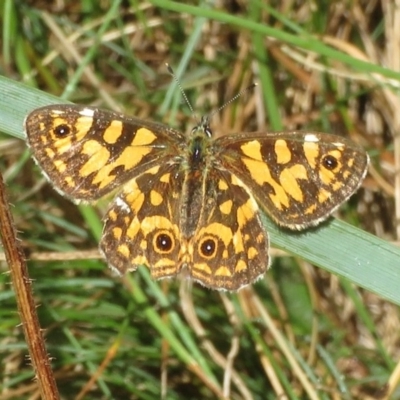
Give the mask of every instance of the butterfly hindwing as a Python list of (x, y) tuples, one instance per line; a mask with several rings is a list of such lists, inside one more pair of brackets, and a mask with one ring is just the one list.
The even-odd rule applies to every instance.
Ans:
[(100, 248), (111, 266), (121, 274), (134, 269), (141, 265), (147, 266), (154, 278), (170, 277), (177, 274), (181, 266), (179, 262), (181, 247), (181, 235), (179, 223), (180, 215), (180, 198), (184, 176), (177, 172), (176, 166), (162, 168), (157, 166), (127, 183), (121, 193), (115, 198), (106, 214), (104, 230), (100, 244)]
[(206, 177), (204, 184), (204, 190), (203, 203), (198, 220), (197, 228), (189, 244), (191, 264), (189, 272), (192, 278), (204, 285), (213, 289), (235, 291), (256, 280), (263, 275), (269, 266), (268, 244), (268, 236), (263, 228), (257, 203), (248, 188), (234, 175), (226, 171), (212, 170)]

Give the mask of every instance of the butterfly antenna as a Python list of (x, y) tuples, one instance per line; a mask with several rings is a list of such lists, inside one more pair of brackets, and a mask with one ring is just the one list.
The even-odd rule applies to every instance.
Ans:
[(231, 103), (235, 101), (241, 96), (245, 93), (257, 86), (257, 83), (253, 83), (238, 93), (233, 97), (217, 109), (207, 116), (207, 120), (211, 120), (211, 119), (214, 115), (218, 113), (227, 106), (231, 104)]
[(178, 78), (174, 72), (171, 66), (167, 63), (166, 62), (166, 66), (168, 71), (171, 75), (175, 81), (182, 95), (192, 114), (195, 120), (200, 121), (195, 113), (193, 108)]
[(245, 93), (250, 90), (257, 86), (257, 83), (253, 83), (241, 91), (220, 107), (214, 111), (210, 114), (203, 116), (200, 122), (181, 84), (179, 80), (175, 74), (171, 66), (167, 62), (166, 65), (167, 69), (175, 81), (184, 99), (193, 115), (194, 119), (198, 121), (198, 126), (202, 126), (206, 129), (211, 137), (211, 131), (209, 127), (209, 123), (211, 119), (214, 115), (218, 113), (227, 106), (236, 100)]

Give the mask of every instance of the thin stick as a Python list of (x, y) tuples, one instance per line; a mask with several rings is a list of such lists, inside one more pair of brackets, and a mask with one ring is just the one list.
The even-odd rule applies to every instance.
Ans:
[(19, 312), (32, 363), (38, 383), (39, 389), (43, 400), (57, 400), (60, 398), (53, 374), (41, 331), (31, 288), (31, 281), (29, 277), (25, 259), (23, 252), (17, 237), (7, 199), (2, 175), (0, 174), (0, 233), (7, 262), (9, 266), (16, 297)]

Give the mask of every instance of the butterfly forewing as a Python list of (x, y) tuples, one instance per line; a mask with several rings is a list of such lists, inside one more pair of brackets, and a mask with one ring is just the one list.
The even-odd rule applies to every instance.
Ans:
[(358, 146), (345, 138), (333, 135), (314, 133), (284, 133), (256, 134), (252, 136), (226, 137), (217, 140), (216, 144), (222, 164), (239, 176), (252, 192), (263, 209), (279, 225), (292, 229), (301, 229), (315, 225), (325, 219), (359, 187), (366, 173), (368, 164), (368, 155)]
[(153, 166), (161, 164), (179, 153), (179, 146), (186, 142), (182, 134), (163, 125), (128, 117), (121, 114), (90, 107), (71, 105), (53, 105), (35, 110), (27, 116), (25, 123), (28, 142), (33, 151), (35, 158), (49, 179), (59, 191), (76, 200), (88, 201), (100, 198)]

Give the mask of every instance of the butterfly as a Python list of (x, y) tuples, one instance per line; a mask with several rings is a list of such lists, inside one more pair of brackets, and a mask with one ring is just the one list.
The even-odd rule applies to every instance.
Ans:
[(27, 140), (37, 163), (57, 190), (75, 201), (91, 202), (118, 190), (105, 216), (100, 248), (110, 266), (121, 274), (143, 265), (147, 266), (154, 278), (172, 277), (183, 271), (190, 278), (211, 289), (236, 291), (262, 277), (270, 265), (268, 233), (264, 230), (260, 216), (262, 210), (279, 226), (293, 230), (302, 230), (322, 222), (357, 190), (366, 174), (369, 159), (362, 147), (343, 137), (328, 134), (308, 132), (261, 132), (213, 137), (208, 118), (204, 118), (188, 135), (164, 125), (92, 107), (65, 104), (47, 106), (33, 110), (24, 121)]

